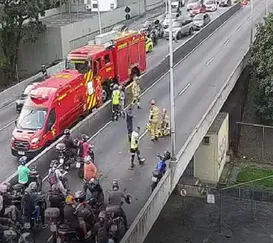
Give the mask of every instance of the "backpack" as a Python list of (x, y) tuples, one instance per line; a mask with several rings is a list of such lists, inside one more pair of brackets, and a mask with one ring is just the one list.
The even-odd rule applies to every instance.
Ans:
[(107, 231), (105, 227), (103, 226), (99, 228), (97, 234), (97, 243), (104, 243), (108, 242)]
[(58, 183), (56, 182), (58, 181), (57, 178), (55, 171), (56, 170), (51, 170), (48, 176), (48, 181), (51, 186)]

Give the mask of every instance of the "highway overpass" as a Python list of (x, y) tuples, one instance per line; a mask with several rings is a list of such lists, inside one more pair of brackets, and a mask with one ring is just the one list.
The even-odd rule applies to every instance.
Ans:
[[(168, 171), (155, 192), (151, 196), (150, 184), (151, 174), (157, 162), (155, 154), (163, 151), (170, 147), (169, 138), (161, 138), (158, 143), (152, 143), (146, 134), (145, 125), (148, 119), (149, 101), (154, 98), (160, 107), (169, 109), (169, 73), (165, 74), (154, 82), (141, 96), (142, 109), (136, 112), (135, 125), (142, 127), (141, 143), (140, 148), (147, 161), (143, 167), (138, 166), (132, 171), (128, 170), (130, 163), (130, 155), (127, 140), (126, 121), (110, 122), (94, 134), (91, 142), (95, 144), (96, 152), (96, 163), (105, 176), (102, 183), (104, 190), (111, 188), (112, 179), (119, 179), (121, 188), (133, 195), (133, 203), (129, 206), (125, 206), (125, 210), (132, 225), (123, 242), (133, 242), (138, 243), (142, 242), (179, 179), (203, 137), (210, 126), (235, 83), (243, 68), (242, 65), (231, 77), (231, 82), (227, 82), (238, 64), (245, 54), (248, 48), (250, 36), (250, 21), (249, 14), (251, 9), (247, 6), (240, 10), (237, 14), (199, 45), (175, 66), (175, 97), (176, 106), (175, 110), (177, 139), (177, 148), (177, 162), (171, 164), (171, 168), (176, 168)], [(168, 46), (166, 41), (162, 41), (163, 43), (156, 48), (152, 56), (148, 58), (149, 73), (153, 72), (168, 52)], [(80, 189), (81, 183), (75, 170), (71, 170), (68, 175), (72, 192)], [(264, 2), (256, 2), (255, 7), (255, 22), (260, 21), (264, 11)], [(43, 164), (47, 166), (52, 154), (45, 152), (36, 161), (41, 165), (41, 159), (43, 156)], [(48, 236), (47, 232), (42, 232), (36, 236), (40, 242), (45, 242)], [(9, 153), (7, 146), (2, 148), (3, 155)], [(219, 9), (214, 15), (215, 17), (227, 9)], [(2, 177), (11, 169), (9, 167), (4, 169)], [(177, 42), (176, 47), (182, 44)], [(10, 161), (7, 156), (5, 161)], [(176, 59), (180, 57), (175, 54)], [(202, 36), (202, 31), (198, 36)]]

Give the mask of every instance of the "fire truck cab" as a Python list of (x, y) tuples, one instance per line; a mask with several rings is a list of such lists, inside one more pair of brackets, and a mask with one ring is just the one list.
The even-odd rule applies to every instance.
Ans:
[(93, 86), (95, 91), (97, 85), (101, 85), (103, 92), (102, 91), (103, 102), (110, 98), (112, 85), (116, 83), (120, 85), (124, 85), (131, 81), (134, 75), (139, 75), (146, 70), (145, 35), (137, 32), (129, 32), (121, 33), (114, 31), (113, 31), (100, 35), (95, 38), (95, 44), (91, 44), (77, 49), (68, 54), (66, 61), (66, 69), (75, 69), (84, 75), (86, 82)]
[(66, 70), (56, 75), (51, 77), (38, 85), (32, 90), (27, 98), (23, 107), (21, 113), (16, 122), (11, 141), (11, 154), (17, 157), (25, 156), (32, 158), (41, 152), (45, 147), (58, 138), (62, 134), (64, 130), (74, 124), (80, 117), (85, 115), (86, 109), (87, 92), (85, 82), (80, 73), (76, 70)]

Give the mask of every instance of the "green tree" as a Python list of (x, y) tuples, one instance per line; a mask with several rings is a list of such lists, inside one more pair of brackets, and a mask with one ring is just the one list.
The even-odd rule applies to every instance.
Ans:
[[(45, 30), (45, 27), (39, 19), (39, 15), (43, 16), (45, 13), (45, 4), (44, 0), (0, 0), (0, 54), (1, 52), (0, 68), (4, 73), (7, 79), (2, 85), (6, 85), (10, 82), (14, 80), (16, 71), (16, 66), (18, 59), (18, 50), (21, 42), (26, 41), (35, 42), (38, 38), (39, 33)], [(29, 56), (31, 59), (31, 52)]]
[(271, 14), (265, 19), (265, 23), (258, 25), (255, 41), (251, 47), (251, 52), (250, 65), (251, 75), (253, 79), (256, 83), (255, 97), (256, 113), (262, 121), (268, 123), (272, 123), (273, 119), (273, 14)]

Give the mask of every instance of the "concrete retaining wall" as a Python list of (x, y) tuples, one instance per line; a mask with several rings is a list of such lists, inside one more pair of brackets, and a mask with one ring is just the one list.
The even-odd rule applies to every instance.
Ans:
[[(213, 21), (207, 27), (202, 30), (197, 34), (193, 36), (183, 45), (182, 45), (175, 50), (175, 63), (176, 63), (183, 58), (195, 48), (203, 39), (208, 36), (226, 20), (231, 17), (234, 13), (240, 9), (239, 4), (238, 6), (234, 6), (226, 11), (223, 15), (225, 18), (221, 16)], [(91, 136), (95, 134), (100, 128), (110, 121), (111, 117), (111, 103), (109, 100), (104, 106), (100, 108), (96, 111), (91, 114), (72, 129), (72, 134), (75, 138), (83, 133), (89, 134)], [(140, 80), (140, 84), (143, 90), (147, 89), (147, 88), (165, 73), (168, 71), (169, 65), (169, 57), (167, 56), (160, 64), (151, 71), (143, 74)], [(40, 154), (28, 163), (28, 165), (39, 164), (38, 171), (42, 176), (47, 172), (50, 161), (56, 157), (55, 152), (55, 146), (58, 141), (50, 146), (46, 149)], [(17, 173), (13, 173), (6, 181), (14, 181), (17, 177)], [(130, 89), (128, 86), (126, 90), (128, 99), (126, 103), (130, 102)], [(191, 45), (189, 42), (196, 43)], [(176, 54), (180, 52), (180, 56)], [(210, 27), (214, 25), (214, 28)], [(203, 34), (200, 32), (204, 32)], [(62, 139), (61, 137), (59, 141)]]

